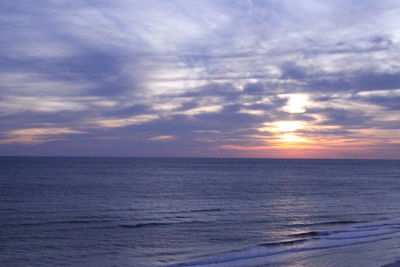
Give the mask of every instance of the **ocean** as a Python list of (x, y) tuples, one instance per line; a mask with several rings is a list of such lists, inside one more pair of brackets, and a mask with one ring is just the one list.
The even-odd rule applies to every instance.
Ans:
[(0, 266), (375, 266), (381, 266), (400, 259), (400, 161), (390, 160), (263, 159), (171, 158), (2, 157), (0, 158)]

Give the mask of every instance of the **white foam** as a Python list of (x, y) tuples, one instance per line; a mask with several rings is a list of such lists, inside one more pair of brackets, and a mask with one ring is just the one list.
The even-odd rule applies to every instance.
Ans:
[(377, 242), (398, 238), (400, 235), (400, 218), (396, 219), (364, 224), (359, 224), (338, 230), (319, 232), (319, 234), (310, 238), (305, 238), (305, 242), (281, 243), (276, 243), (276, 245), (260, 246), (251, 247), (238, 252), (230, 252), (214, 257), (194, 262), (184, 263), (176, 266), (250, 266), (258, 264), (266, 264), (283, 261), (288, 258), (292, 258), (297, 254), (314, 253), (318, 251), (330, 250), (331, 249)]

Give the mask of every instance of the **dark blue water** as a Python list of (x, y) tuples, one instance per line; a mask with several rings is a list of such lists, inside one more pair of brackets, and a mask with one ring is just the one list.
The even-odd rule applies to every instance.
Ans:
[(377, 266), (395, 260), (400, 254), (400, 161), (359, 160), (231, 159), (155, 159), (133, 158), (22, 158), (0, 157), (0, 266), (49, 266), (62, 265), (85, 266), (153, 266), (176, 265), (269, 266)]

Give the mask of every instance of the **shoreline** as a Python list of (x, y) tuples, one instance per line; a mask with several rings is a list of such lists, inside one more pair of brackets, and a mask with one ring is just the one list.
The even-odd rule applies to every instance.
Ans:
[(397, 261), (389, 264), (388, 264), (381, 266), (384, 267), (400, 267), (400, 260)]

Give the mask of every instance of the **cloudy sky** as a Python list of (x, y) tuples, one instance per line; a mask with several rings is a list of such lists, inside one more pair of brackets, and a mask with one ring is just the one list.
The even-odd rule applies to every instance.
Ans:
[(363, 1), (355, 0), (258, 0), (99, 0), (95, 1), (45, 0), (2, 0), (0, 6), (0, 155), (74, 155), (97, 156), (190, 156), (237, 157), (376, 158), (400, 158), (400, 2), (396, 0)]

